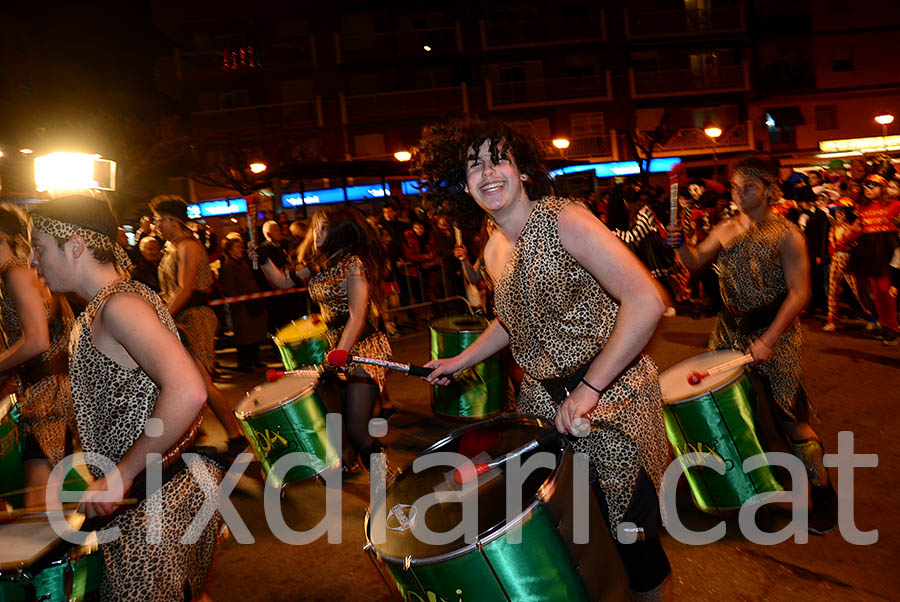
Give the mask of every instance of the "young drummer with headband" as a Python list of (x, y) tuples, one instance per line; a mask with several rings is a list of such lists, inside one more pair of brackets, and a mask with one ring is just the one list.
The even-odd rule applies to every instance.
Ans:
[[(86, 491), (79, 509), (89, 517), (110, 516), (144, 471), (150, 454), (164, 459), (163, 485), (135, 508), (121, 511), (108, 526), (120, 528), (119, 538), (102, 546), (106, 566), (101, 592), (104, 601), (184, 600), (200, 593), (212, 556), (219, 523), (218, 515), (188, 534), (188, 527), (208, 496), (214, 496), (223, 473), (210, 461), (200, 456), (192, 456), (190, 470), (178, 458), (196, 433), (206, 393), (202, 377), (178, 337), (176, 326), (164, 303), (148, 287), (123, 277), (130, 261), (114, 240), (118, 226), (106, 202), (85, 196), (71, 196), (47, 202), (34, 215), (32, 236), (36, 265), (53, 292), (73, 292), (89, 302), (71, 332), (70, 380), (77, 427), (83, 450), (104, 456), (116, 464), (122, 487), (95, 466), (90, 467), (96, 479)], [(195, 543), (181, 544), (181, 538), (194, 539)], [(153, 544), (150, 535), (159, 536)]]
[(770, 158), (760, 155), (748, 155), (733, 164), (732, 196), (740, 211), (735, 216), (719, 223), (698, 246), (686, 245), (682, 230), (669, 231), (669, 241), (689, 269), (695, 270), (716, 260), (723, 304), (709, 343), (710, 350), (736, 348), (751, 353), (756, 363), (755, 371), (758, 394), (769, 402), (760, 405), (760, 424), (769, 445), (775, 448), (785, 436), (794, 454), (802, 460), (807, 470), (813, 503), (808, 527), (812, 533), (822, 534), (834, 528), (836, 521), (836, 496), (823, 463), (823, 449), (818, 436), (809, 423), (809, 403), (802, 382), (802, 340), (798, 316), (810, 298), (810, 267), (803, 234), (787, 220), (772, 210), (770, 205), (779, 199), (778, 167)]

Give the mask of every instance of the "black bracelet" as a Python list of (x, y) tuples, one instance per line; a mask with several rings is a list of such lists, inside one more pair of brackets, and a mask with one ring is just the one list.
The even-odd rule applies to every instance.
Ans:
[(601, 395), (603, 394), (603, 391), (594, 386), (587, 381), (586, 382), (585, 378), (581, 378), (581, 383), (585, 384), (588, 387), (596, 392)]

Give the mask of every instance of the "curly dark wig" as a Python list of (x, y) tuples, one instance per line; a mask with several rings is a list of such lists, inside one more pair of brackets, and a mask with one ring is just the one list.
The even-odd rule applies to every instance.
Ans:
[(525, 186), (529, 198), (536, 199), (551, 193), (553, 189), (552, 181), (543, 164), (544, 146), (540, 141), (499, 120), (483, 120), (471, 118), (459, 118), (424, 127), (419, 145), (413, 151), (412, 173), (419, 178), (426, 197), (439, 205), (441, 212), (449, 216), (457, 225), (468, 228), (476, 227), (483, 221), (485, 213), (465, 190), (466, 180), (466, 165), (471, 149), (479, 150), (485, 141), (489, 142), (492, 159), (496, 164), (503, 157), (510, 155), (520, 172), (528, 176)]

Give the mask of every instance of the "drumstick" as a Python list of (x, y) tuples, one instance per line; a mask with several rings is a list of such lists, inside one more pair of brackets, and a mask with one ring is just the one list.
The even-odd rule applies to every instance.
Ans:
[(694, 385), (698, 385), (707, 376), (716, 374), (738, 367), (745, 365), (754, 361), (754, 358), (748, 353), (738, 358), (727, 361), (702, 372), (692, 372), (688, 377), (689, 384)]
[(669, 229), (673, 230), (677, 229), (677, 223), (678, 225), (677, 217), (679, 205), (678, 198), (678, 185), (679, 177), (677, 172), (673, 170), (670, 174), (670, 212)]
[(280, 370), (276, 369), (268, 369), (266, 372), (266, 380), (269, 382), (273, 382), (287, 375), (295, 375), (312, 378), (317, 378), (321, 376), (320, 370), (310, 369)]
[(462, 466), (454, 471), (454, 480), (459, 484), (463, 484), (504, 463), (512, 458), (542, 447), (547, 447), (555, 442), (564, 435), (555, 429), (546, 433), (540, 437), (523, 445), (502, 457), (491, 462), (473, 465), (469, 464)]
[[(23, 508), (0, 512), (0, 524), (4, 524), (16, 520), (26, 520), (31, 521), (46, 518), (53, 512), (75, 510), (80, 506), (79, 502), (62, 504), (59, 509), (48, 511), (39, 511), (32, 508)], [(117, 507), (137, 505), (141, 501), (136, 498), (126, 498), (113, 503)]]
[(430, 375), (433, 369), (423, 367), (415, 365), (383, 360), (354, 356), (343, 350), (336, 349), (329, 352), (326, 357), (326, 360), (331, 366), (342, 367), (352, 362), (379, 366), (407, 373), (416, 376), (426, 376)]

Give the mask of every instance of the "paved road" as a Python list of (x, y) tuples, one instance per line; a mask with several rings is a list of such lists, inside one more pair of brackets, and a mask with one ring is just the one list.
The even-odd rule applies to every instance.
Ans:
[[(822, 334), (820, 321), (805, 321), (807, 388), (823, 422), (815, 425), (829, 451), (836, 451), (838, 431), (852, 431), (856, 453), (878, 454), (878, 467), (855, 469), (854, 522), (861, 531), (878, 530), (878, 542), (868, 546), (851, 545), (836, 531), (822, 537), (811, 536), (805, 545), (788, 541), (768, 547), (751, 543), (740, 534), (736, 519), (727, 519), (727, 536), (711, 545), (690, 546), (665, 535), (663, 542), (673, 566), (676, 600), (761, 600), (789, 602), (835, 600), (897, 600), (900, 596), (898, 512), (894, 492), (900, 490), (898, 419), (900, 404), (900, 351), (865, 338), (858, 326), (836, 334)], [(209, 593), (215, 601), (359, 600), (376, 601), (393, 599), (362, 550), (365, 543), (363, 520), (369, 497), (367, 476), (357, 476), (343, 486), (341, 544), (330, 544), (322, 537), (306, 545), (292, 545), (278, 540), (267, 527), (263, 509), (263, 487), (254, 464), (231, 497), (235, 507), (256, 541), (248, 546), (230, 540), (220, 547), (209, 577)], [(428, 387), (420, 380), (392, 373), (387, 384), (399, 412), (390, 420), (390, 431), (385, 439), (392, 462), (401, 466), (455, 426), (432, 416)], [(704, 350), (712, 319), (666, 318), (647, 349), (662, 369)], [(296, 530), (310, 529), (323, 518), (326, 489), (314, 480), (287, 487), (281, 503), (286, 523)], [(412, 333), (393, 340), (395, 359), (422, 364), (430, 352), (426, 333)], [(679, 517), (691, 529), (708, 529), (719, 520), (696, 511), (684, 486), (679, 488)], [(249, 388), (262, 380), (262, 374), (232, 376), (226, 371), (222, 386), (230, 400), (237, 401)], [(773, 514), (771, 529), (785, 524)], [(266, 356), (275, 367), (278, 358), (269, 351)], [(837, 485), (845, 491), (851, 486), (846, 479)], [(221, 355), (223, 365), (233, 360), (229, 354)]]

